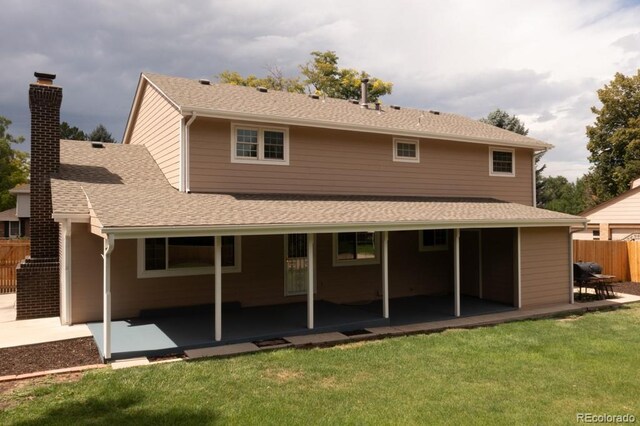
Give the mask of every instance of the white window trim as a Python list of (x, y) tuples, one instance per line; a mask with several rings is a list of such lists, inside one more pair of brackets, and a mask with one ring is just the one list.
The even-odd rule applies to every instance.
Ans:
[[(507, 177), (516, 177), (516, 167), (515, 154), (515, 150), (511, 148), (493, 147), (489, 147), (489, 172), (490, 176)], [(512, 157), (512, 172), (495, 172), (493, 169), (494, 164), (493, 163), (493, 154), (495, 151), (502, 152), (507, 152), (511, 153)]]
[[(11, 237), (19, 237), (20, 235), (20, 222), (18, 221), (8, 221), (8, 236)], [(15, 225), (15, 229), (13, 229), (14, 227)], [(11, 231), (16, 231), (14, 232)]]
[[(231, 123), (231, 135), (230, 139), (231, 145), (231, 162), (234, 163), (254, 164), (285, 165), (289, 165), (289, 129), (285, 127), (264, 126), (248, 125), (236, 123)], [(236, 154), (236, 141), (237, 129), (256, 130), (258, 134), (258, 158), (238, 157)], [(283, 150), (284, 159), (270, 159), (264, 158), (264, 131), (270, 131), (281, 132), (284, 134)]]
[[(206, 267), (181, 268), (158, 270), (145, 270), (145, 238), (139, 238), (137, 241), (137, 278), (145, 278), (168, 277), (202, 275), (214, 275), (216, 266)], [(241, 272), (241, 236), (234, 236), (234, 255), (235, 265), (222, 267), (222, 273), (237, 273)], [(165, 245), (165, 246), (168, 251), (168, 245)], [(168, 256), (165, 257), (168, 261)]]
[(423, 231), (439, 231), (436, 229), (427, 229), (418, 231), (419, 235), (419, 252), (423, 252), (446, 251), (449, 250), (449, 230), (444, 230), (446, 233), (446, 240), (447, 238), (446, 244), (441, 245), (425, 246), (424, 241)]
[[(414, 139), (394, 138), (393, 141), (393, 162), (403, 162), (420, 163), (420, 144), (419, 140)], [(416, 148), (416, 158), (409, 157), (397, 156), (397, 143), (413, 144)]]
[[(338, 233), (333, 233), (333, 254), (332, 259), (334, 267), (349, 266), (367, 265), (380, 264), (380, 232), (374, 232), (375, 256), (374, 258), (360, 259), (338, 260)], [(346, 233), (353, 233), (351, 232), (343, 232)]]

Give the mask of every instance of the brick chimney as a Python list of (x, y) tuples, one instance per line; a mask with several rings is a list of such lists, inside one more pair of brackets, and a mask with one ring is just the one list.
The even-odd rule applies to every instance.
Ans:
[(18, 268), (17, 301), (17, 319), (22, 319), (55, 316), (59, 315), (59, 227), (52, 219), (51, 189), (50, 176), (59, 171), (60, 157), (60, 109), (62, 98), (62, 88), (52, 85), (56, 75), (35, 72), (37, 82), (29, 86), (29, 105), (31, 112), (31, 165), (30, 169), (31, 191), (31, 211), (30, 215), (31, 235), (31, 256), (23, 261)]

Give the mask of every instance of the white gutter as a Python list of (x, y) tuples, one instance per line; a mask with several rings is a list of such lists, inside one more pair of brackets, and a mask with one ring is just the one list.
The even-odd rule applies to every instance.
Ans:
[(183, 172), (184, 176), (184, 191), (190, 194), (190, 127), (197, 117), (197, 113), (194, 112), (190, 118), (187, 122), (185, 126), (184, 135), (184, 152), (181, 158), (184, 166)]
[(446, 222), (398, 222), (374, 223), (306, 224), (278, 224), (242, 225), (196, 226), (130, 227), (102, 227), (101, 232), (115, 235), (119, 239), (147, 238), (165, 236), (208, 236), (213, 234), (222, 236), (239, 235), (269, 235), (295, 233), (321, 233), (354, 232), (395, 231), (431, 229), (447, 229), (458, 228), (463, 229), (525, 227), (565, 227), (573, 225), (587, 223), (573, 219), (557, 219), (552, 222), (541, 220), (539, 221), (524, 220), (504, 221), (468, 221)]
[(459, 136), (434, 132), (418, 131), (414, 131), (373, 126), (343, 123), (337, 123), (333, 121), (311, 119), (291, 117), (281, 117), (269, 115), (221, 110), (217, 110), (198, 108), (181, 108), (180, 111), (183, 115), (196, 114), (201, 117), (218, 118), (233, 120), (241, 120), (275, 124), (301, 126), (381, 134), (410, 137), (439, 139), (452, 141), (472, 143), (487, 145), (496, 145), (512, 147), (536, 149), (548, 149), (553, 148), (553, 145), (540, 141), (538, 144), (531, 144), (514, 142), (467, 136)]

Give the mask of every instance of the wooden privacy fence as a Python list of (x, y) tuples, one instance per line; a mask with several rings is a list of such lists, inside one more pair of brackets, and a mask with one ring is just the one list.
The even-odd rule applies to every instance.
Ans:
[(595, 262), (599, 264), (603, 267), (603, 273), (616, 276), (620, 281), (629, 281), (640, 282), (640, 241), (607, 241), (573, 240), (573, 256), (574, 262), (582, 261), (589, 262)]
[(17, 279), (16, 272), (16, 268), (23, 259), (30, 254), (30, 241), (16, 240), (0, 240), (0, 294), (11, 293), (16, 292)]

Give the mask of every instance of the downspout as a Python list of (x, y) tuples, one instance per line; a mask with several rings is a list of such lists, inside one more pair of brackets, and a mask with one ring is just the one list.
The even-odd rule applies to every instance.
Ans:
[(184, 172), (185, 192), (190, 193), (190, 131), (190, 127), (197, 117), (197, 113), (193, 112), (190, 118), (187, 122), (185, 126), (184, 151), (183, 162), (184, 168)]
[(107, 360), (111, 358), (111, 254), (114, 250), (115, 242), (114, 236), (109, 233), (104, 241), (103, 256), (103, 341), (104, 359)]
[(583, 225), (582, 229), (577, 229), (569, 232), (569, 256), (570, 274), (570, 278), (569, 285), (571, 298), (570, 303), (574, 305), (574, 279), (573, 262), (574, 264), (573, 257), (573, 239), (572, 235), (577, 232), (581, 232), (587, 230), (587, 221)]

